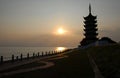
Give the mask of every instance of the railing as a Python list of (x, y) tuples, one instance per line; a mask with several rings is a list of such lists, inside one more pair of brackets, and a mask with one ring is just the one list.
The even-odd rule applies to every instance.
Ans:
[[(58, 54), (64, 51), (50, 51), (48, 52), (42, 52), (34, 53), (33, 51), (33, 54), (26, 53), (28, 54), (24, 55), (22, 53), (18, 56), (16, 56), (13, 54), (12, 53), (11, 57), (8, 57), (0, 56), (0, 64), (7, 62), (10, 62), (21, 61), (25, 59), (30, 59), (40, 57), (48, 56)], [(9, 60), (6, 60), (7, 59)]]

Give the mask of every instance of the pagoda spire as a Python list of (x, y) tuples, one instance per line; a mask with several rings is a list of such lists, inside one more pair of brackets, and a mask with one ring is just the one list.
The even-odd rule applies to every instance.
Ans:
[(91, 4), (89, 2), (89, 14), (91, 14)]

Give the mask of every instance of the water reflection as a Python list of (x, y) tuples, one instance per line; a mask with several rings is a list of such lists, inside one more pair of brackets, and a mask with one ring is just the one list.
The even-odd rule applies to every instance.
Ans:
[(63, 51), (67, 49), (66, 47), (58, 47), (57, 46), (56, 51)]

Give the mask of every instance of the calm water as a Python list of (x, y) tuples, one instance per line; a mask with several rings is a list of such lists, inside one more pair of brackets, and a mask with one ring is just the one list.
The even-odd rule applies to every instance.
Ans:
[(11, 58), (12, 54), (14, 54), (14, 56), (20, 56), (21, 52), (23, 55), (23, 57), (26, 57), (28, 52), (29, 53), (31, 57), (33, 54), (34, 53), (38, 53), (38, 51), (41, 55), (42, 52), (46, 53), (44, 52), (55, 51), (60, 51), (61, 49), (61, 51), (65, 49), (69, 49), (74, 47), (0, 47), (0, 56), (3, 56), (5, 61), (6, 60), (12, 59)]

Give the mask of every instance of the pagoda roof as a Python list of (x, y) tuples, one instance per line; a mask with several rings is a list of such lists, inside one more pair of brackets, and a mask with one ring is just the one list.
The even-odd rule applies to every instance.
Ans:
[(83, 18), (86, 20), (89, 19), (96, 19), (97, 17), (98, 16), (93, 16), (90, 12), (89, 15)]

